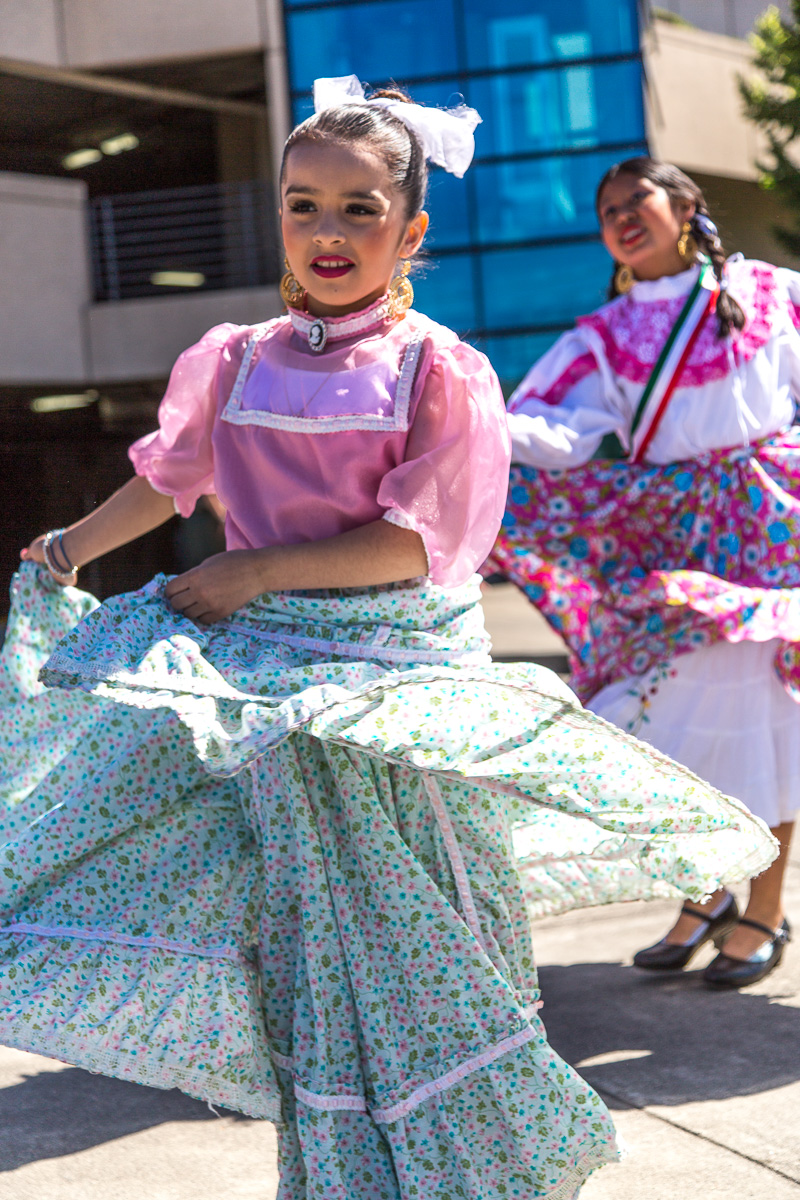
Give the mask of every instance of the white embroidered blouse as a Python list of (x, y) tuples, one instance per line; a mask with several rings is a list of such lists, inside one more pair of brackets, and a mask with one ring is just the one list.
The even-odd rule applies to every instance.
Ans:
[[(510, 400), (509, 413), (513, 461), (551, 470), (578, 466), (592, 458), (605, 434), (616, 433), (625, 448), (629, 449), (629, 429), (640, 398), (660, 352), (700, 271), (696, 266), (680, 274), (637, 283), (631, 291), (581, 319), (531, 369)], [(730, 291), (744, 309), (747, 319), (745, 329), (722, 341), (717, 337), (717, 318), (708, 316), (645, 456), (645, 461), (660, 464), (694, 458), (709, 450), (746, 445), (786, 429), (791, 424), (800, 390), (800, 274), (757, 261), (731, 259), (727, 267)]]

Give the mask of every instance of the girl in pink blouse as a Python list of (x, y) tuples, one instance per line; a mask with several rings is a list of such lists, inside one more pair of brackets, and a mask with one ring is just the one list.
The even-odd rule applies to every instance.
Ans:
[[(555, 677), (534, 667), (493, 667), (482, 626), (476, 569), (490, 549), (503, 511), (510, 451), (502, 395), (487, 359), (445, 329), (412, 310), (404, 267), (425, 237), (425, 156), (462, 175), (472, 155), (473, 111), (424, 110), (391, 92), (365, 99), (356, 79), (317, 81), (317, 112), (286, 143), (281, 185), (288, 315), (251, 328), (217, 326), (178, 359), (160, 410), (159, 429), (131, 447), (137, 477), (82, 522), (35, 540), (23, 554), (0, 679), (10, 736), (0, 809), (0, 1040), (115, 1075), (186, 1092), (281, 1124), (281, 1199), (380, 1200), (525, 1197), (571, 1200), (592, 1169), (616, 1157), (612, 1124), (603, 1103), (547, 1045), (529, 939), (529, 915), (676, 886), (696, 897), (770, 859), (771, 841), (747, 813), (584, 712)], [(75, 567), (130, 540), (214, 491), (225, 504), (227, 549), (191, 571), (99, 605), (75, 588)]]

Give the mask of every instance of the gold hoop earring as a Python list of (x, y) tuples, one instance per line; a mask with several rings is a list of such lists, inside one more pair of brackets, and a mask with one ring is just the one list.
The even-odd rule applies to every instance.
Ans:
[(388, 306), (390, 318), (403, 319), (406, 313), (413, 303), (414, 295), (413, 286), (407, 277), (410, 270), (410, 260), (406, 259), (401, 263), (399, 273), (391, 280), (388, 290)]
[(286, 272), (281, 279), (279, 287), (281, 297), (288, 308), (302, 308), (306, 295), (305, 290), (292, 272), (287, 258), (285, 256), (284, 261)]
[(677, 249), (680, 257), (687, 267), (692, 265), (696, 262), (698, 255), (698, 247), (696, 239), (693, 235), (691, 223), (687, 220), (682, 226), (681, 233), (677, 245)]
[(624, 295), (630, 292), (636, 281), (632, 268), (626, 264), (621, 264), (616, 267), (614, 278), (614, 284), (617, 294)]

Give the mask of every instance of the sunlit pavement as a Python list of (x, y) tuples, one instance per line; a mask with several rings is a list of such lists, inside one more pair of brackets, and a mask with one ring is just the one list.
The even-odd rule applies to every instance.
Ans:
[[(789, 945), (783, 965), (764, 982), (739, 994), (706, 990), (699, 976), (711, 953), (701, 952), (691, 969), (674, 978), (644, 975), (628, 966), (634, 950), (656, 939), (668, 927), (672, 904), (612, 906), (539, 922), (534, 931), (545, 1005), (543, 1014), (553, 1046), (605, 1096), (629, 1151), (625, 1162), (594, 1175), (580, 1196), (588, 1200), (800, 1200), (800, 945)], [(166, 1093), (96, 1076), (35, 1056), (0, 1048), (0, 1200), (273, 1200), (278, 1181), (273, 1127), (227, 1114), (219, 1115), (176, 1092)], [(487, 588), (486, 618), (499, 657), (538, 658), (561, 670), (561, 645), (512, 588)], [(796, 846), (789, 876), (788, 909), (800, 930), (800, 848)]]

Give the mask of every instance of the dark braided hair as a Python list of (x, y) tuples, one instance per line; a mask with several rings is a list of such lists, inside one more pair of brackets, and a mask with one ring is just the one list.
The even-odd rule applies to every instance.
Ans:
[[(740, 330), (744, 327), (746, 319), (742, 308), (728, 291), (725, 273), (726, 253), (711, 221), (707, 204), (701, 188), (687, 175), (674, 165), (658, 161), (646, 156), (637, 156), (612, 166), (601, 179), (596, 192), (596, 205), (598, 212), (602, 193), (607, 184), (620, 175), (626, 175), (649, 181), (665, 190), (673, 203), (678, 200), (688, 200), (695, 206), (695, 216), (691, 220), (692, 234), (700, 252), (709, 258), (721, 289), (716, 308), (718, 324), (718, 337), (727, 337), (733, 328)], [(609, 300), (618, 295), (614, 272), (608, 291)]]
[[(394, 188), (404, 197), (406, 214), (409, 220), (423, 209), (427, 190), (428, 170), (423, 149), (416, 135), (400, 120), (382, 107), (360, 104), (345, 103), (310, 116), (292, 131), (284, 146), (280, 177), (283, 182), (288, 154), (292, 148), (302, 142), (326, 140), (346, 144), (360, 143), (375, 151), (384, 159)], [(373, 91), (368, 99), (382, 98), (412, 103), (410, 97), (398, 88), (389, 88)]]

